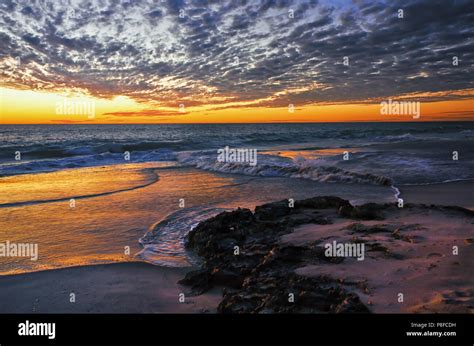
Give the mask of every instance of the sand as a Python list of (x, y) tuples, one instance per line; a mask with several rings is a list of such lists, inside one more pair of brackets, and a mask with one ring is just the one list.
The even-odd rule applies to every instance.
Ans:
[(403, 198), (405, 203), (421, 203), (431, 205), (431, 204), (440, 205), (455, 205), (474, 210), (474, 181), (458, 181), (448, 183), (425, 185), (419, 185), (403, 186), (399, 187), (400, 193), (401, 193), (400, 197)]
[[(313, 243), (323, 246), (334, 241), (341, 243), (351, 243), (355, 240), (362, 241), (366, 244), (365, 260), (359, 261), (355, 258), (345, 258), (342, 263), (309, 265), (298, 268), (295, 273), (311, 277), (328, 276), (339, 281), (347, 290), (355, 292), (374, 313), (474, 313), (474, 217), (456, 209), (416, 206), (401, 209), (393, 208), (387, 211), (384, 220), (357, 221), (340, 218), (328, 225), (307, 224), (296, 227), (293, 233), (283, 236), (282, 243), (302, 246)], [(457, 246), (458, 254), (453, 253), (453, 246)], [(399, 293), (403, 294), (403, 301), (399, 301)]]
[[(363, 262), (353, 258), (346, 258), (340, 263), (306, 263), (296, 269), (297, 274), (310, 277), (328, 276), (340, 283), (346, 290), (356, 293), (373, 313), (474, 313), (474, 215), (465, 209), (406, 204), (405, 208), (398, 208), (394, 205), (385, 209), (383, 220), (357, 220), (342, 217), (335, 209), (322, 209), (317, 211), (318, 217), (326, 217), (332, 221), (327, 224), (306, 223), (295, 227), (293, 231), (274, 241), (285, 244), (303, 246), (314, 244), (320, 246), (335, 241), (342, 243), (361, 241), (367, 246)], [(179, 294), (188, 292), (189, 288), (176, 284), (191, 268), (173, 268), (159, 267), (141, 262), (90, 265), (4, 276), (0, 276), (0, 313), (187, 313), (214, 312), (222, 298), (222, 288), (216, 288), (202, 295), (194, 297), (187, 295), (184, 303), (179, 303)], [(468, 186), (461, 183), (451, 184), (464, 191)], [(75, 303), (70, 302), (70, 293), (75, 293)], [(453, 246), (457, 246), (457, 253), (453, 253)], [(423, 189), (434, 189), (432, 185)], [(398, 300), (403, 293), (403, 301)], [(311, 215), (315, 210), (308, 210)]]
[[(0, 313), (187, 313), (214, 312), (221, 298), (221, 293), (219, 288), (198, 297), (185, 297), (184, 303), (179, 303), (179, 294), (188, 290), (177, 283), (189, 269), (159, 267), (141, 262), (129, 262), (75, 267), (22, 274), (4, 276), (0, 277), (0, 297), (4, 297), (0, 302)], [(70, 302), (70, 293), (75, 293), (75, 303)]]

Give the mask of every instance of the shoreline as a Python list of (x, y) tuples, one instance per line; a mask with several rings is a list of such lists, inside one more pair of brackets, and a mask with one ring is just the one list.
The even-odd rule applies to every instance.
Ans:
[[(352, 201), (362, 197), (364, 201), (383, 202), (392, 197), (390, 187), (352, 184), (344, 185), (314, 182), (308, 179), (298, 179), (282, 177), (258, 177), (212, 172), (191, 167), (182, 167), (178, 169), (156, 169), (160, 180), (144, 188), (103, 196), (74, 200), (74, 208), (69, 201), (48, 203), (0, 209), (4, 226), (0, 231), (0, 238), (15, 243), (37, 243), (39, 248), (39, 262), (23, 258), (0, 257), (0, 268), (2, 273), (28, 272), (45, 269), (81, 265), (127, 261), (131, 259), (129, 254), (135, 254), (144, 250), (139, 242), (158, 221), (166, 228), (167, 221), (175, 222), (176, 232), (194, 224), (194, 209), (232, 208), (241, 207), (253, 208), (258, 205), (290, 196), (296, 200), (319, 194), (329, 194), (339, 192), (342, 197)], [(75, 169), (62, 171), (60, 181), (54, 179), (58, 174), (39, 174), (15, 179), (4, 198), (23, 202), (29, 198), (48, 199), (79, 194), (87, 194), (119, 189), (130, 185), (127, 176), (135, 182), (143, 180), (139, 164), (131, 170), (124, 167), (97, 169), (100, 173), (86, 174), (91, 170)], [(171, 253), (181, 258), (181, 243), (176, 250), (175, 243), (160, 237), (156, 253), (148, 252), (152, 258), (149, 262), (155, 262), (156, 254), (166, 257)], [(182, 209), (178, 197), (185, 199), (186, 205)], [(127, 254), (123, 251), (127, 245), (131, 251)], [(179, 212), (179, 219), (172, 218)]]
[[(290, 207), (287, 200), (259, 205), (254, 211), (239, 208), (229, 212), (224, 212), (202, 222), (186, 236), (186, 249), (200, 256), (204, 263), (201, 267), (176, 268), (156, 266), (145, 262), (126, 262), (79, 266), (0, 276), (0, 295), (10, 299), (0, 301), (0, 313), (371, 313), (474, 313), (474, 279), (467, 274), (474, 270), (474, 257), (472, 231), (474, 212), (461, 207), (427, 205), (408, 203), (401, 209), (395, 203), (354, 205), (339, 197), (321, 196), (297, 201)], [(324, 250), (326, 243), (363, 244), (366, 250), (363, 259), (344, 256), (328, 257)], [(407, 296), (403, 304), (397, 303), (397, 292), (402, 292)], [(459, 248), (459, 254), (451, 254), (453, 244)], [(179, 302), (180, 294), (184, 294), (185, 302)], [(75, 296), (75, 302), (70, 302), (72, 292)]]

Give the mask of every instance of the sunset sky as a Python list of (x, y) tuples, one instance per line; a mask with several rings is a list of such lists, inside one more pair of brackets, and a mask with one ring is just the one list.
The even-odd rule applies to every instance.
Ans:
[[(415, 121), (408, 115), (381, 115), (380, 102), (390, 100), (421, 101), (421, 116), (419, 120), (474, 120), (474, 4), (473, 0), (457, 1), (415, 0), (404, 1), (320, 0), (229, 1), (207, 0), (104, 1), (100, 0), (74, 1), (29, 1), (1, 0), (0, 5), (0, 72), (1, 124), (40, 123), (194, 123), (229, 122)], [(95, 108), (91, 118), (84, 111), (58, 112), (60, 105), (82, 105)]]

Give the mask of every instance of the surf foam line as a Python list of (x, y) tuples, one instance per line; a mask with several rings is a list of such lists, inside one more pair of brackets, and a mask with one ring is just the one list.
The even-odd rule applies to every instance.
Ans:
[(50, 203), (70, 201), (72, 199), (78, 200), (111, 195), (123, 192), (135, 190), (147, 187), (159, 181), (159, 175), (155, 171), (155, 169), (147, 169), (143, 170), (153, 174), (153, 179), (149, 182), (142, 185), (135, 186), (128, 188), (94, 194), (77, 196), (72, 196), (55, 199), (41, 200), (27, 201), (7, 203), (0, 204), (0, 208), (6, 208), (27, 206), (34, 205)]
[(421, 183), (410, 183), (400, 184), (400, 186), (424, 186), (437, 185), (449, 183), (457, 182), (474, 181), (474, 178), (461, 178), (457, 179), (450, 179), (442, 181), (437, 182)]
[(267, 155), (259, 155), (257, 163), (254, 167), (244, 163), (234, 162), (221, 162), (217, 161), (215, 156), (207, 152), (187, 152), (178, 154), (178, 161), (182, 164), (209, 171), (224, 173), (230, 173), (266, 177), (278, 177), (301, 178), (321, 182), (329, 182), (373, 184), (384, 186), (392, 186), (393, 182), (391, 178), (369, 173), (359, 173), (346, 170), (333, 166), (314, 165), (309, 161), (299, 163), (292, 160), (282, 160), (282, 157)]
[(400, 191), (395, 185), (391, 185), (392, 190), (394, 190), (394, 196), (396, 200), (398, 200), (400, 196), (401, 192)]
[(200, 223), (221, 213), (232, 209), (205, 206), (207, 207), (193, 207), (176, 211), (168, 215), (158, 222), (150, 226), (148, 230), (138, 241), (144, 248), (134, 256), (146, 262), (154, 265), (172, 267), (189, 267), (200, 262), (199, 258), (185, 249), (185, 239), (187, 234)]

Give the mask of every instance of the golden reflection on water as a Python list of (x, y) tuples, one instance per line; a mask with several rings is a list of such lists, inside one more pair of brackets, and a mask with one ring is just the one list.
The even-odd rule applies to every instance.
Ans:
[(133, 164), (86, 168), (78, 169), (69, 169), (55, 172), (19, 175), (4, 177), (0, 178), (1, 193), (0, 194), (0, 204), (7, 203), (43, 200), (53, 200), (68, 197), (72, 197), (92, 195), (126, 189), (146, 184), (155, 180), (155, 174), (150, 170), (144, 172), (143, 168), (150, 168), (157, 167), (157, 164)]
[[(357, 148), (332, 148), (330, 149), (304, 150), (292, 150), (288, 151), (288, 150), (277, 151), (276, 154), (282, 157), (293, 159), (293, 160), (297, 158), (311, 159), (311, 160), (323, 158), (329, 156), (343, 155), (347, 152), (352, 153), (358, 152), (361, 150)], [(275, 154), (275, 152), (258, 152), (264, 154)]]
[[(362, 196), (372, 201), (378, 201), (392, 195), (391, 188), (382, 186), (342, 185), (318, 183), (307, 179), (269, 178), (214, 173), (187, 167), (177, 168), (155, 168), (149, 164), (128, 165), (65, 170), (59, 173), (22, 175), (0, 179), (3, 202), (56, 199), (77, 195), (94, 195), (125, 189), (129, 190), (75, 200), (75, 207), (71, 207), (69, 199), (53, 202), (11, 207), (0, 207), (0, 244), (8, 241), (16, 243), (38, 243), (39, 261), (32, 261), (28, 258), (0, 257), (0, 274), (7, 274), (78, 265), (105, 263), (119, 261), (138, 260), (133, 256), (142, 249), (138, 241), (151, 226), (173, 213), (195, 207), (204, 208), (253, 208), (257, 205), (272, 201), (290, 198), (299, 199), (320, 195), (336, 195), (350, 200)], [(161, 254), (168, 263), (172, 258), (165, 252)], [(181, 198), (186, 202), (184, 208), (179, 207)], [(125, 247), (130, 247), (130, 255), (125, 254)], [(171, 252), (174, 245), (168, 244)], [(153, 174), (160, 176), (157, 181)]]
[[(232, 183), (232, 179), (219, 177), (207, 172), (185, 169), (158, 169), (159, 180), (145, 187), (107, 195), (75, 200), (75, 207), (71, 207), (70, 200), (14, 207), (0, 208), (0, 242), (37, 243), (39, 248), (39, 260), (35, 262), (25, 258), (14, 258), (0, 257), (0, 270), (1, 274), (66, 266), (129, 260), (134, 260), (133, 255), (141, 249), (138, 240), (145, 232), (148, 227), (168, 214), (179, 210), (179, 198), (185, 198), (186, 207), (208, 203), (213, 199), (226, 198), (222, 191), (216, 196), (219, 187)], [(82, 196), (114, 191), (141, 185), (153, 179), (154, 173), (148, 170), (151, 164), (119, 166), (65, 170), (61, 172), (24, 175), (0, 179), (2, 188), (1, 202), (53, 199), (77, 195)], [(130, 247), (131, 256), (124, 255), (126, 245)], [(139, 170), (140, 166), (146, 170)]]

